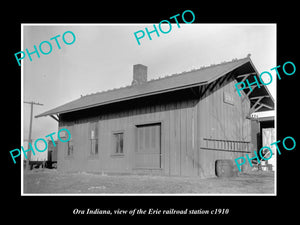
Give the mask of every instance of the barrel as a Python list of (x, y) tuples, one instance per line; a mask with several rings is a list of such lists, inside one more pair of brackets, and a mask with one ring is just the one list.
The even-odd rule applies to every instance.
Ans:
[(223, 159), (221, 160), (216, 160), (215, 164), (215, 168), (216, 176), (219, 177), (230, 177), (237, 176), (237, 170), (235, 170), (234, 165), (232, 160), (228, 159)]

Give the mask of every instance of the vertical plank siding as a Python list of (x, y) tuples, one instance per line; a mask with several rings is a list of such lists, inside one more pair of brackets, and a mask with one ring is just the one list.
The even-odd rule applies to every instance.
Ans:
[[(250, 121), (245, 119), (249, 106), (248, 100), (243, 101), (234, 90), (235, 81), (231, 80), (221, 86), (215, 85), (213, 90), (208, 91), (198, 98), (172, 99), (168, 102), (160, 101), (158, 97), (151, 103), (138, 104), (122, 109), (110, 110), (106, 108), (102, 108), (90, 117), (83, 118), (74, 114), (67, 115), (60, 120), (59, 129), (65, 127), (71, 130), (74, 143), (74, 153), (72, 157), (66, 157), (67, 143), (59, 143), (58, 150), (58, 169), (65, 171), (86, 171), (112, 173), (126, 173), (153, 172), (165, 175), (196, 176), (214, 176), (214, 164), (216, 159), (233, 159), (249, 151), (250, 135)], [(142, 135), (137, 131), (138, 125), (160, 124), (160, 135), (161, 160), (159, 168), (137, 168), (136, 154), (139, 143), (137, 139)], [(90, 121), (97, 122), (98, 130), (98, 156), (90, 156), (89, 125)], [(120, 132), (124, 134), (124, 144), (123, 148), (124, 154), (114, 154), (114, 132)], [(234, 101), (234, 105), (223, 102), (223, 91), (230, 93)], [(140, 162), (144, 166), (147, 162)], [(152, 161), (148, 164), (155, 165)], [(141, 144), (143, 140), (139, 140)]]
[[(250, 102), (246, 99), (239, 97), (234, 88), (235, 81), (231, 80), (221, 88), (216, 86), (214, 91), (211, 93), (206, 93), (202, 100), (198, 103), (199, 111), (201, 111), (200, 121), (198, 121), (201, 130), (199, 134), (200, 144), (199, 150), (200, 152), (200, 162), (199, 175), (204, 177), (213, 176), (215, 172), (215, 161), (219, 159), (231, 159), (233, 160), (237, 157), (243, 156), (247, 153), (251, 151), (251, 147), (250, 120), (246, 119), (246, 117), (250, 107)], [(223, 98), (224, 92), (225, 92), (232, 96), (234, 104), (225, 103)]]

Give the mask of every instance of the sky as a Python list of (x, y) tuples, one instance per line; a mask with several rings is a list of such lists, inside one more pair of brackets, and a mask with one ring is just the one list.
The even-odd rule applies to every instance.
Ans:
[[(32, 61), (26, 56), (22, 61), (23, 101), (32, 101), (40, 103), (44, 106), (34, 106), (33, 114), (34, 116), (76, 99), (83, 95), (120, 87), (131, 85), (134, 64), (142, 64), (148, 66), (148, 80), (189, 70), (200, 67), (246, 57), (250, 52), (252, 61), (258, 72), (269, 71), (275, 78), (275, 72), (269, 70), (276, 66), (276, 24), (180, 24), (180, 28), (174, 23), (170, 32), (166, 34), (160, 33), (159, 38), (155, 33), (151, 33), (152, 41), (146, 36), (140, 40), (141, 46), (137, 42), (134, 33), (147, 27), (151, 32), (153, 24), (37, 24), (22, 24), (22, 52), (27, 48), (29, 52), (34, 52), (34, 45), (38, 48), (41, 42), (46, 41), (50, 42), (53, 50), (47, 55), (40, 54), (40, 59), (35, 53), (31, 55)], [(58, 131), (58, 122), (48, 116), (33, 119), (32, 139), (42, 138), (51, 133)], [(23, 103), (23, 139), (28, 139), (30, 112), (30, 105)], [(74, 33), (76, 38), (73, 44), (68, 45), (63, 42), (62, 37), (67, 30)], [(267, 87), (276, 102), (276, 78), (272, 83)], [(71, 42), (73, 38), (68, 32), (65, 36), (66, 42)], [(57, 39), (61, 48), (59, 50), (55, 40), (50, 40), (50, 38), (60, 35)], [(46, 44), (42, 44), (42, 50), (47, 53), (50, 47)], [(42, 159), (46, 152), (35, 156)], [(162, 30), (168, 30), (164, 26)]]

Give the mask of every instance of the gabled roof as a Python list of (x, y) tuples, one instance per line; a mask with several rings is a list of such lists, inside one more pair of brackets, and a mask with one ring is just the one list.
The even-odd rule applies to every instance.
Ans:
[[(180, 74), (176, 74), (158, 79), (149, 81), (143, 84), (129, 86), (84, 96), (80, 98), (45, 112), (34, 117), (39, 117), (71, 112), (94, 107), (127, 100), (178, 90), (197, 86), (206, 85), (235, 70), (234, 75), (238, 81), (244, 78), (238, 77), (242, 75), (258, 74), (252, 63), (251, 58), (247, 57), (241, 59), (209, 66), (187, 72), (184, 72)], [(270, 99), (265, 104), (269, 109), (274, 108), (274, 101), (267, 89), (262, 85), (260, 89), (254, 89), (253, 93), (245, 92), (250, 98), (253, 94), (254, 99), (259, 99), (260, 101), (265, 97), (259, 98), (256, 96), (264, 96)], [(260, 111), (265, 108), (260, 107)]]

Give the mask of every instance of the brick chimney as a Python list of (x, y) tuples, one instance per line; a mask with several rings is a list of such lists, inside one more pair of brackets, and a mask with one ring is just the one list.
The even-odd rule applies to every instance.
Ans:
[(133, 65), (133, 78), (132, 85), (139, 85), (147, 82), (147, 66), (145, 66), (141, 64), (135, 64), (137, 65)]

